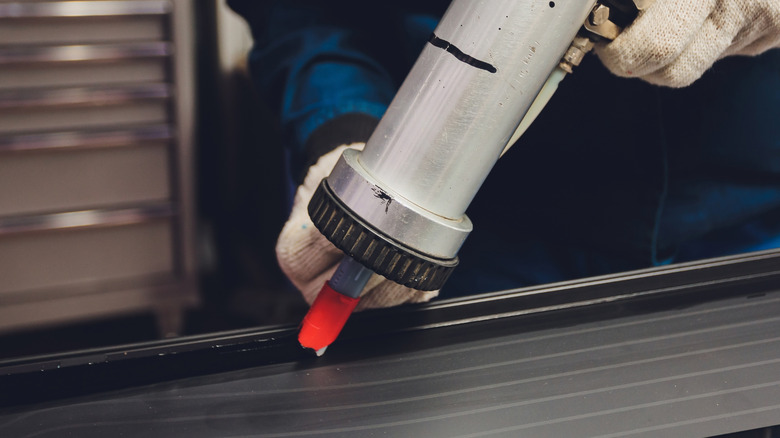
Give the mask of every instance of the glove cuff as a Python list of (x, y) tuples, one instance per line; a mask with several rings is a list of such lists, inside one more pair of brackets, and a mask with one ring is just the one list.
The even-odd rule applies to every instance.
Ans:
[(310, 135), (304, 146), (305, 161), (302, 173), (296, 176), (296, 183), (301, 184), (304, 180), (306, 173), (311, 166), (315, 164), (320, 157), (331, 151), (340, 145), (356, 143), (365, 143), (369, 138), (378, 124), (379, 120), (372, 116), (361, 113), (348, 113), (330, 120), (319, 127)]

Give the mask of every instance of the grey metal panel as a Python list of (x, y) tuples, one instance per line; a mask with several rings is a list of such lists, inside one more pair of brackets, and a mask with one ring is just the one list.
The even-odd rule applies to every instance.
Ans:
[(79, 45), (55, 46), (44, 46), (40, 47), (34, 46), (13, 46), (0, 48), (0, 66), (38, 63), (78, 62), (97, 61), (109, 61), (142, 58), (152, 58), (168, 56), (172, 51), (170, 43), (158, 41), (150, 42)]
[(48, 18), (81, 17), (121, 16), (144, 15), (158, 15), (170, 12), (171, 6), (170, 1), (148, 0), (139, 0), (124, 1), (120, 0), (106, 1), (91, 0), (87, 1), (64, 1), (36, 2), (32, 1), (20, 2), (9, 2), (5, 0), (0, 6), (0, 18)]
[(197, 302), (194, 295), (180, 296), (181, 279), (170, 276), (153, 276), (146, 278), (123, 282), (114, 281), (84, 285), (72, 289), (60, 288), (34, 294), (36, 299), (31, 299), (28, 292), (24, 298), (0, 296), (0, 332), (9, 332), (95, 318), (103, 319), (117, 315), (142, 312), (163, 307), (171, 301), (187, 301), (189, 305)]
[(31, 132), (119, 127), (137, 124), (153, 124), (169, 122), (170, 117), (167, 100), (147, 100), (134, 102), (124, 102), (113, 105), (106, 105), (86, 106), (77, 108), (59, 107), (54, 107), (39, 109), (23, 109), (11, 111), (3, 111), (0, 115), (0, 134), (16, 134)]
[(173, 138), (172, 127), (165, 125), (147, 125), (121, 129), (117, 129), (101, 131), (78, 131), (37, 133), (0, 137), (0, 152), (44, 151), (89, 148), (103, 148), (138, 145), (159, 142), (170, 142)]
[(4, 30), (0, 34), (0, 44), (5, 45), (83, 44), (136, 41), (165, 40), (166, 36), (165, 16), (137, 16), (133, 17), (91, 19), (64, 19), (32, 20), (28, 19), (0, 20), (0, 26)]
[(0, 215), (16, 215), (58, 211), (71, 211), (120, 205), (142, 204), (154, 201), (167, 201), (170, 197), (168, 154), (168, 143), (160, 143), (136, 147), (79, 150), (66, 153), (59, 151), (48, 153), (17, 153), (0, 155)]
[(11, 436), (102, 436), (118, 434), (156, 436), (244, 436), (273, 437), (335, 436), (534, 437), (709, 436), (775, 425), (780, 419), (780, 291), (766, 295), (736, 298), (686, 307), (613, 318), (582, 320), (561, 319), (560, 323), (536, 329), (523, 325), (524, 318), (512, 318), (341, 343), (317, 361), (278, 364), (80, 399), (24, 408), (0, 416), (0, 434)]
[(169, 85), (153, 83), (151, 84), (139, 84), (57, 88), (35, 89), (7, 90), (0, 92), (0, 110), (15, 110), (31, 108), (72, 105), (107, 105), (142, 99), (160, 99), (170, 97)]
[(44, 87), (118, 84), (136, 82), (162, 82), (170, 79), (167, 66), (164, 58), (149, 58), (147, 59), (132, 59), (120, 61), (93, 63), (57, 63), (46, 65), (43, 69), (40, 64), (8, 65), (0, 69), (0, 90), (5, 90)]
[[(0, 293), (58, 287), (65, 287), (145, 276), (173, 271), (173, 264), (171, 224), (166, 219), (153, 222), (114, 226), (0, 236)], [(64, 217), (63, 219), (79, 219)]]

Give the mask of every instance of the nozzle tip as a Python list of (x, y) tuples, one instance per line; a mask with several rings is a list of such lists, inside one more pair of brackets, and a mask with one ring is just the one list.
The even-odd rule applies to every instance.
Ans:
[(320, 348), (321, 349), (315, 351), (315, 354), (319, 357), (320, 357), (324, 354), (328, 347), (327, 346)]
[(314, 349), (320, 356), (329, 345), (337, 338), (350, 315), (359, 301), (359, 298), (352, 298), (341, 294), (333, 289), (326, 282), (303, 321), (298, 336), (299, 343), (304, 347)]

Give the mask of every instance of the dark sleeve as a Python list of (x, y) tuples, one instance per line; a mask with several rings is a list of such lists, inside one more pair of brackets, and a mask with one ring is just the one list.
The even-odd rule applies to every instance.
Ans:
[(279, 120), (285, 145), (290, 151), (292, 176), (298, 177), (322, 154), (341, 144), (366, 140), (381, 117), (433, 28), (443, 7), (415, 11), (409, 5), (389, 4), (378, 6), (372, 2), (340, 1), (250, 1), (230, 0), (231, 7), (244, 16), (252, 29), (255, 45), (248, 58), (252, 79), (262, 98)]

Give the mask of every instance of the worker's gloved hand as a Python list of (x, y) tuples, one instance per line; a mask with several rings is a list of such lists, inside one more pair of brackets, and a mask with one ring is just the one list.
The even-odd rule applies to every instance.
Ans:
[[(363, 142), (347, 146), (341, 146), (321, 157), (308, 171), (303, 184), (298, 187), (290, 216), (283, 228), (276, 245), (276, 253), (281, 269), (298, 289), (309, 304), (313, 302), (323, 285), (334, 273), (344, 254), (326, 239), (316, 228), (309, 217), (307, 207), (311, 197), (323, 178), (328, 176), (346, 147), (363, 149)], [(419, 291), (402, 286), (374, 273), (365, 288), (360, 302), (356, 310), (396, 306), (404, 303), (425, 302), (438, 295), (438, 291)]]
[(780, 0), (657, 0), (646, 10), (612, 42), (596, 48), (598, 55), (607, 68), (620, 77), (639, 77), (653, 84), (675, 87), (684, 87), (694, 82), (719, 59), (731, 55), (757, 55), (769, 49), (780, 46)]

